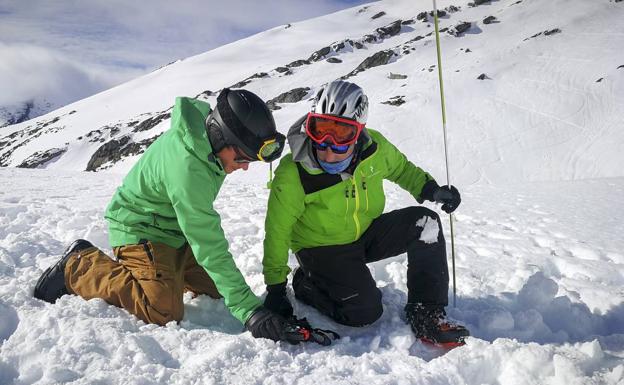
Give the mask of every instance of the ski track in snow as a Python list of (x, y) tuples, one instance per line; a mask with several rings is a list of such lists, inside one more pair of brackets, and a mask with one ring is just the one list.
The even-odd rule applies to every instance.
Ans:
[[(109, 252), (103, 211), (121, 177), (113, 174), (73, 173), (48, 170), (0, 169), (0, 223), (0, 384), (375, 384), (621, 384), (624, 379), (624, 301), (623, 206), (614, 204), (624, 191), (623, 178), (507, 186), (472, 186), (462, 190), (463, 202), (456, 215), (457, 308), (449, 307), (449, 316), (466, 323), (473, 333), (466, 346), (442, 355), (416, 342), (401, 313), (406, 297), (406, 259), (403, 255), (369, 265), (383, 293), (384, 313), (381, 319), (367, 328), (351, 328), (338, 325), (296, 300), (290, 291), (297, 316), (306, 316), (315, 327), (334, 329), (344, 337), (329, 348), (311, 344), (298, 346), (255, 339), (229, 314), (222, 301), (186, 296), (184, 321), (164, 327), (145, 324), (124, 311), (97, 299), (86, 301), (76, 296), (64, 296), (54, 306), (32, 298), (33, 287), (42, 270), (57, 261), (65, 246), (76, 238), (85, 237)], [(261, 270), (264, 217), (268, 192), (261, 184), (242, 184), (243, 173), (235, 180), (226, 180), (216, 204), (236, 262), (254, 291), (260, 295), (264, 289)], [(389, 183), (387, 211), (416, 203), (407, 194)], [(448, 241), (448, 216), (443, 215), (443, 223)]]

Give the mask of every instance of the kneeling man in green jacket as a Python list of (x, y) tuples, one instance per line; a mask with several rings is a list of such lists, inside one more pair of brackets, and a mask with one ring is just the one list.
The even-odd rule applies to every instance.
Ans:
[(380, 291), (366, 264), (406, 253), (408, 261), (406, 318), (417, 337), (435, 344), (460, 345), (469, 333), (464, 327), (448, 320), (444, 309), (448, 302), (448, 271), (442, 227), (437, 213), (420, 205), (383, 213), (385, 202), (383, 179), (390, 180), (411, 193), (417, 201), (427, 200), (442, 203), (442, 209), (450, 214), (460, 203), (460, 194), (455, 187), (439, 186), (430, 175), (410, 162), (400, 151), (378, 132), (365, 127), (368, 111), (368, 100), (360, 87), (350, 82), (334, 81), (318, 90), (312, 110), (293, 125), (287, 137), (292, 152), (280, 160), (272, 184), (265, 227), (263, 270), (268, 293), (264, 306), (287, 317), (292, 316), (293, 310), (286, 293), (289, 248), (295, 253), (300, 266), (295, 271), (292, 283), (296, 298), (344, 325), (361, 326), (371, 324), (381, 316), (383, 310)]
[(284, 136), (277, 132), (273, 117), (266, 105), (258, 96), (248, 91), (224, 89), (218, 97), (215, 110), (209, 104), (195, 99), (178, 97), (171, 115), (171, 127), (148, 148), (123, 181), (108, 206), (105, 216), (109, 224), (109, 236), (114, 255), (113, 260), (86, 240), (78, 240), (71, 245), (59, 262), (45, 271), (37, 283), (34, 294), (37, 298), (53, 303), (64, 294), (76, 294), (86, 299), (99, 298), (125, 309), (145, 322), (163, 325), (171, 321), (181, 321), (184, 312), (183, 296), (184, 290), (224, 299), (226, 305), (234, 316), (249, 328), (254, 336), (280, 340), (288, 340), (288, 331), (294, 328), (284, 318), (262, 307), (261, 300), (252, 292), (235, 264), (213, 203), (227, 174), (239, 169), (246, 170), (251, 161), (271, 161), (279, 158), (284, 146)]

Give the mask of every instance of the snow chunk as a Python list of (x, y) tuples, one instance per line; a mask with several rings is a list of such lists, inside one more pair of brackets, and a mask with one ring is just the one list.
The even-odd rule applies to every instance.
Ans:
[(438, 226), (438, 222), (433, 218), (425, 216), (418, 221), (414, 224), (418, 227), (422, 227), (423, 229), (420, 236), (420, 240), (428, 244), (437, 242), (438, 238), (439, 227)]

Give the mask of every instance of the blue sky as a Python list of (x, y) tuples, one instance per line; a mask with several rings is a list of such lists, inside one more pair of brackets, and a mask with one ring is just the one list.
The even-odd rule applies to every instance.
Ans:
[(219, 46), (276, 26), (322, 15), (369, 2), (358, 0), (232, 0), (225, 1), (207, 0), (187, 0), (183, 1), (157, 0), (138, 2), (119, 0), (64, 0), (60, 1), (38, 0), (0, 0), (0, 85), (0, 106), (24, 101), (41, 95), (63, 104), (92, 94), (141, 75), (170, 62), (204, 52)]

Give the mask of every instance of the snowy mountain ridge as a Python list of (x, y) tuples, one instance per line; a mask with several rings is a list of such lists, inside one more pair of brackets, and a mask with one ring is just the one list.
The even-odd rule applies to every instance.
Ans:
[[(341, 77), (362, 85), (371, 100), (369, 124), (400, 144), (399, 148), (438, 173), (443, 169), (437, 73), (432, 20), (428, 2), (383, 1), (310, 20), (278, 27), (197, 56), (176, 62), (154, 72), (31, 121), (0, 129), (0, 166), (59, 168), (57, 169), (125, 171), (157, 136), (169, 127), (169, 111), (176, 95), (194, 96), (214, 104), (218, 91), (225, 87), (243, 87), (259, 94), (272, 105), (278, 126), (283, 133), (295, 119), (309, 109), (311, 96), (322, 83)], [(592, 2), (559, 0), (547, 2), (525, 0), (515, 1), (440, 2), (443, 58), (452, 161), (461, 168), (453, 172), (463, 183), (577, 179), (622, 176), (619, 146), (624, 140), (619, 128), (624, 125), (622, 109), (624, 72), (624, 56), (613, 48), (624, 31), (622, 5), (608, 1)], [(609, 32), (602, 32), (605, 24), (610, 26)]]

